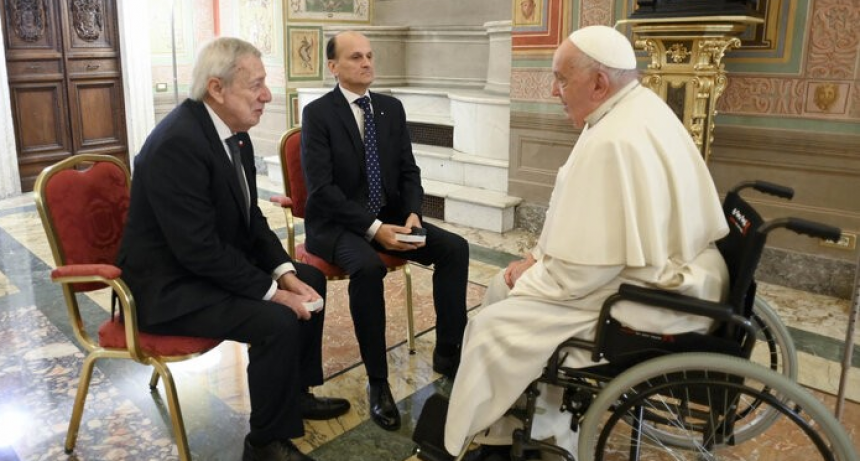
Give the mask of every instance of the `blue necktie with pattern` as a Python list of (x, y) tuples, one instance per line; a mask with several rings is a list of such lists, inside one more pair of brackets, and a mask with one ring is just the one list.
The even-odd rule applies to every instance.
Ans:
[(365, 155), (368, 185), (369, 192), (367, 208), (374, 215), (378, 214), (382, 206), (382, 190), (381, 173), (375, 126), (374, 120), (369, 97), (365, 96), (355, 100), (355, 103), (361, 107), (364, 113), (364, 135)]

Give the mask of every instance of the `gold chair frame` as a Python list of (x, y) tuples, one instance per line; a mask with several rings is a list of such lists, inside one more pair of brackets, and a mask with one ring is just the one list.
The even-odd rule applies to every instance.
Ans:
[[(86, 352), (64, 447), (68, 455), (74, 450), (94, 367), (98, 360), (108, 358), (130, 359), (141, 364), (155, 367), (149, 382), (151, 391), (156, 391), (159, 378), (164, 382), (165, 392), (180, 460), (185, 461), (191, 460), (185, 427), (173, 377), (166, 363), (182, 361), (199, 356), (211, 349), (191, 354), (175, 356), (155, 356), (147, 354), (141, 346), (138, 331), (135, 299), (126, 284), (120, 277), (110, 278), (98, 275), (52, 277), (52, 281), (61, 285), (75, 337)], [(73, 284), (100, 282), (115, 291), (120, 304), (124, 321), (126, 348), (104, 348), (86, 332)], [(85, 163), (110, 162), (119, 165), (126, 175), (126, 184), (130, 185), (130, 174), (125, 165), (115, 157), (107, 155), (81, 154), (63, 160), (45, 169), (39, 174), (34, 187), (34, 198), (57, 268), (66, 265), (66, 259), (58, 242), (52, 217), (44, 196), (47, 185), (52, 176), (62, 171), (75, 168)]]

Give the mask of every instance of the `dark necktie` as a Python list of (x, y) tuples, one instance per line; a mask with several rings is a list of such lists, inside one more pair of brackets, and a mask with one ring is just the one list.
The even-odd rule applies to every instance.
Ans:
[(246, 221), (246, 225), (249, 221), (250, 207), (250, 196), (247, 182), (241, 160), (241, 148), (244, 144), (244, 141), (239, 133), (226, 139), (226, 142), (229, 148), (233, 167), (243, 195), (244, 203), (244, 214)]
[(369, 98), (365, 96), (355, 100), (355, 103), (361, 107), (364, 113), (364, 138), (366, 167), (369, 192), (367, 208), (374, 216), (378, 214), (382, 206), (382, 190), (381, 173), (378, 150), (374, 119)]

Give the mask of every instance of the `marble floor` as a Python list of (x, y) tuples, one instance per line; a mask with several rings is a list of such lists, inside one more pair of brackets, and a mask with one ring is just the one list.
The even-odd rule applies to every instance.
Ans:
[[(75, 453), (66, 456), (62, 449), (83, 355), (72, 335), (60, 289), (48, 280), (53, 261), (30, 193), (0, 201), (0, 461), (35, 460), (177, 460), (163, 393), (151, 394), (147, 386), (150, 370), (126, 360), (102, 361), (95, 371)], [(450, 382), (431, 371), (431, 358), (434, 336), (432, 328), (417, 337), (417, 353), (410, 356), (403, 341), (393, 343), (389, 353), (390, 383), (405, 424), (395, 433), (384, 432), (369, 421), (364, 390), (365, 378), (362, 366), (345, 367), (314, 392), (320, 395), (347, 397), (354, 406), (348, 414), (332, 421), (306, 421), (306, 436), (295, 443), (319, 461), (413, 461), (411, 434), (423, 403), (433, 392), (450, 389)], [(194, 460), (240, 460), (249, 411), (245, 375), (246, 351), (243, 345), (227, 342), (200, 358), (170, 366), (176, 380)], [(800, 381), (832, 409), (841, 369), (840, 362), (850, 302), (772, 285), (762, 285), (761, 294), (782, 316), (799, 348)], [(502, 235), (439, 223), (465, 236), (471, 243), (470, 281), (476, 286), (485, 285), (495, 273), (533, 244), (534, 236), (518, 230)], [(849, 377), (849, 400), (843, 422), (857, 447), (860, 418), (860, 353), (856, 353)], [(260, 201), (274, 229), (284, 238), (284, 216), (273, 205)], [(110, 305), (106, 295), (98, 292), (87, 300), (85, 310), (98, 314)], [(265, 198), (280, 191), (280, 186), (260, 177), (260, 197)]]

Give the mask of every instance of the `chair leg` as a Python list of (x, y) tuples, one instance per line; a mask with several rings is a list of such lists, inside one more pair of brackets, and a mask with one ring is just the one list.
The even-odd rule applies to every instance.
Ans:
[(191, 457), (190, 453), (182, 414), (172, 374), (166, 364), (159, 362), (152, 362), (157, 374), (161, 376), (165, 390), (165, 395), (167, 399), (175, 438), (180, 461), (191, 461)]
[(415, 331), (413, 306), (412, 289), (412, 281), (410, 265), (407, 263), (402, 267), (405, 282), (406, 292), (407, 325), (407, 343), (410, 355), (414, 355), (416, 353), (415, 340)]
[(84, 407), (95, 363), (98, 357), (90, 354), (85, 359), (82, 367), (76, 396), (65, 442), (65, 451), (68, 455), (74, 450)]
[(150, 381), (149, 386), (151, 390), (155, 390), (157, 387), (159, 379), (159, 373), (157, 369), (154, 369), (152, 373)]

